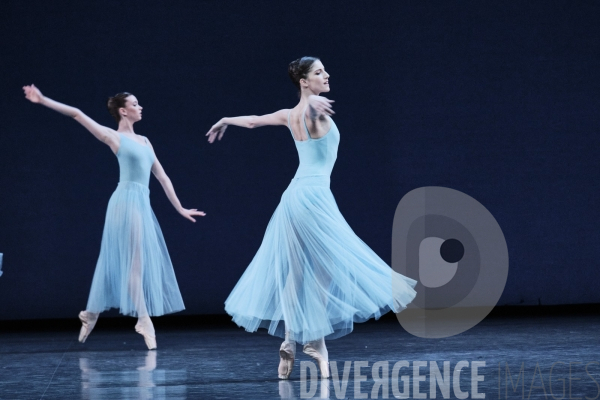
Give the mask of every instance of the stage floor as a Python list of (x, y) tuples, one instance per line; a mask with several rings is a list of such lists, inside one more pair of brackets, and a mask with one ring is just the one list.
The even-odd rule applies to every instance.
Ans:
[[(488, 318), (468, 332), (446, 339), (421, 339), (407, 334), (393, 317), (357, 325), (350, 336), (327, 342), (330, 360), (337, 362), (339, 378), (326, 380), (301, 380), (301, 370), (306, 371), (310, 379), (310, 368), (301, 368), (300, 361), (312, 361), (299, 349), (291, 379), (283, 382), (277, 378), (279, 340), (262, 332), (250, 334), (230, 323), (213, 325), (173, 326), (157, 326), (158, 350), (146, 351), (143, 338), (134, 331), (135, 319), (123, 320), (132, 326), (103, 326), (102, 317), (85, 344), (77, 343), (78, 328), (60, 329), (37, 332), (31, 328), (0, 331), (0, 399), (266, 399), (319, 397), (330, 398), (384, 398), (386, 387), (389, 398), (394, 398), (403, 392), (404, 382), (408, 382), (410, 398), (475, 398), (496, 399), (501, 398), (552, 399), (598, 398), (600, 393), (600, 315), (575, 316), (499, 317)], [(441, 371), (433, 392), (430, 386), (432, 371)], [(381, 361), (376, 373), (386, 379), (373, 380), (372, 365)], [(397, 361), (405, 361), (404, 366), (395, 377), (392, 373)], [(347, 365), (348, 374), (344, 378), (344, 362), (353, 362)], [(464, 368), (456, 368), (459, 361), (465, 361)], [(445, 387), (449, 392), (443, 393), (439, 387)]]

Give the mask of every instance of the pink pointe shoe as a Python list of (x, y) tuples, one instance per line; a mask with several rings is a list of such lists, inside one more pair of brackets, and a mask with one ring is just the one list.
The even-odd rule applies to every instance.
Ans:
[(157, 348), (156, 338), (153, 325), (149, 317), (143, 317), (138, 320), (138, 322), (135, 326), (136, 332), (142, 335), (149, 350), (153, 350)]
[(78, 340), (82, 343), (84, 343), (91, 332), (95, 326), (99, 315), (98, 313), (93, 313), (85, 311), (81, 311), (79, 314), (79, 318), (82, 324)]
[(289, 331), (285, 331), (285, 339), (281, 346), (279, 351), (280, 357), (280, 361), (278, 369), (278, 375), (279, 379), (288, 379), (291, 374), (293, 367), (295, 357), (296, 347), (296, 342), (294, 341), (292, 333)]
[(322, 339), (316, 341), (312, 341), (305, 344), (303, 348), (303, 352), (318, 362), (319, 367), (321, 374), (321, 379), (326, 379), (330, 377), (329, 370), (328, 358), (328, 354), (323, 337)]
[(281, 345), (279, 352), (280, 357), (280, 361), (278, 369), (278, 375), (279, 379), (288, 379), (291, 374), (293, 367), (295, 356), (295, 343), (284, 341)]

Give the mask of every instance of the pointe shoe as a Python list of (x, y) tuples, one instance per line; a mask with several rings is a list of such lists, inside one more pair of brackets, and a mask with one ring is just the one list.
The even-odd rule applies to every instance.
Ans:
[(281, 345), (279, 352), (280, 356), (280, 361), (278, 369), (278, 375), (279, 379), (288, 379), (291, 374), (293, 367), (295, 356), (295, 342), (291, 343), (285, 340)]
[[(323, 339), (322, 340), (309, 342), (303, 346), (303, 352), (318, 362), (321, 374), (321, 378), (326, 379), (330, 376), (329, 372), (328, 355)], [(317, 349), (322, 350), (318, 351)]]
[(142, 320), (138, 322), (135, 326), (136, 332), (142, 335), (149, 350), (153, 350), (157, 348), (156, 338), (155, 335), (150, 333), (150, 332), (154, 333), (153, 326), (148, 316), (148, 323)]
[(78, 337), (79, 342), (84, 343), (96, 324), (99, 314), (85, 311), (81, 311), (79, 314), (79, 318), (82, 324), (80, 331), (79, 338)]

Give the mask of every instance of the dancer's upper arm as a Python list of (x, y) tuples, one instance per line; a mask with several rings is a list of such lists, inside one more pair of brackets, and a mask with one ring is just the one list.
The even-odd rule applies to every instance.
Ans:
[(117, 133), (113, 130), (109, 128), (99, 124), (91, 118), (84, 113), (78, 109), (75, 109), (75, 115), (72, 117), (83, 126), (99, 140), (110, 146), (114, 153), (118, 150), (119, 144), (119, 138)]
[(259, 116), (251, 116), (251, 127), (254, 128), (264, 126), (270, 126), (287, 125), (287, 117), (289, 110), (283, 109), (276, 112)]

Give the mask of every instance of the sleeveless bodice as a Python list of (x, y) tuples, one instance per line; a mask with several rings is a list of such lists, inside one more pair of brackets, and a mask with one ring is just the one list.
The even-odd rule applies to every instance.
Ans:
[(120, 182), (135, 182), (143, 185), (147, 187), (149, 183), (151, 169), (154, 162), (154, 155), (149, 145), (143, 145), (120, 133), (121, 141), (117, 154), (120, 170)]
[[(331, 173), (337, 157), (337, 152), (340, 139), (340, 135), (336, 125), (332, 119), (328, 117), (331, 124), (329, 131), (326, 135), (318, 139), (311, 138), (303, 116), (303, 124), (308, 139), (304, 141), (299, 141), (294, 138), (295, 143), (298, 153), (300, 163), (294, 178), (299, 178), (311, 176), (322, 176), (329, 177)], [(288, 115), (288, 127), (291, 132), (291, 126), (289, 123), (289, 113)]]

